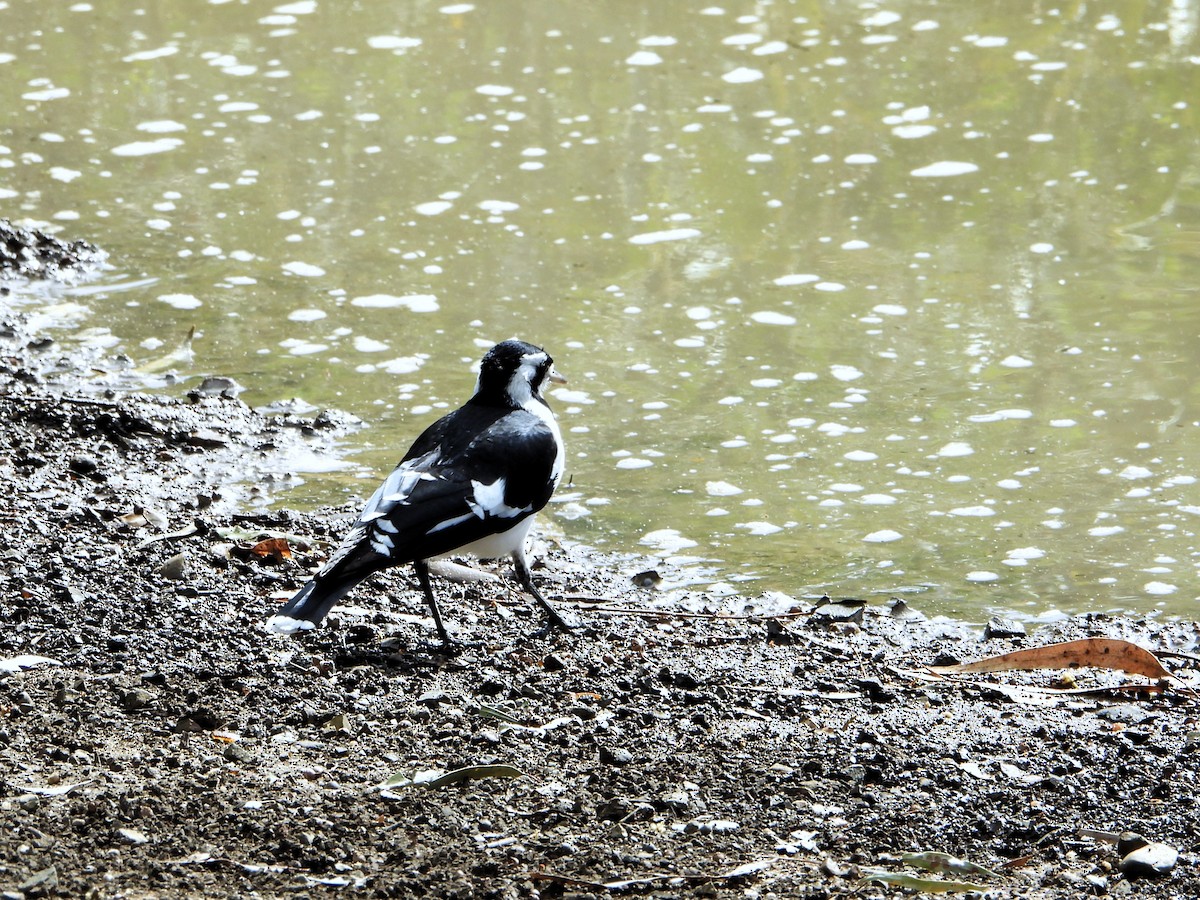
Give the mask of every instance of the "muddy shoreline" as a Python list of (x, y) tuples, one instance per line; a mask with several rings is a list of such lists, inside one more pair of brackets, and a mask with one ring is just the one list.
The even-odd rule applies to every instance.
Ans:
[[(1083, 637), (1125, 638), (1159, 654), (1182, 682), (1194, 683), (1200, 626), (1093, 615), (1005, 638), (885, 603), (820, 607), (801, 600), (774, 618), (652, 612), (653, 590), (633, 585), (637, 564), (576, 547), (541, 546), (534, 578), (585, 626), (577, 635), (534, 635), (540, 620), (503, 567), (479, 566), (503, 580), (438, 582), (449, 626), (473, 646), (450, 660), (424, 651), (433, 629), (407, 571), (374, 576), (324, 628), (297, 639), (264, 634), (262, 619), (319, 564), (354, 510), (261, 511), (261, 487), (230, 483), (231, 472), (253, 470), (269, 483), (290, 451), (327, 452), (351, 424), (340, 418), (261, 417), (230, 396), (153, 396), (89, 390), (74, 373), (84, 368), (8, 312), (0, 329), (0, 517), (4, 532), (0, 593), (0, 735), (0, 897), (430, 896), (440, 898), (643, 895), (772, 897), (901, 896), (903, 880), (871, 879), (873, 872), (979, 883), (992, 897), (1200, 896), (1197, 704), (1184, 685), (1120, 694), (1118, 686), (1147, 679), (1085, 668), (1069, 674), (1074, 687), (1108, 692), (1015, 697), (1008, 687), (1063, 688), (1063, 673), (1040, 671), (930, 680), (927, 666)], [(1180, 850), (1179, 864), (1159, 878), (1120, 871), (1115, 847), (1079, 831), (1136, 832)], [(921, 875), (902, 853), (944, 852), (985, 867), (986, 873)], [(430, 778), (470, 767), (475, 777)]]

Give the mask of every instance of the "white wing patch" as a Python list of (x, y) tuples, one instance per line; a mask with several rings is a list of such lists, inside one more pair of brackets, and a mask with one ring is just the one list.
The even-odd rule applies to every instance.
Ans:
[[(406, 503), (413, 490), (421, 480), (437, 480), (435, 476), (424, 470), (436, 462), (440, 454), (440, 446), (421, 456), (403, 463), (393, 470), (368, 501), (359, 519), (359, 523), (367, 523), (387, 515), (391, 507)], [(395, 531), (394, 527), (386, 530)]]
[(459, 516), (445, 520), (436, 525), (427, 532), (427, 534), (432, 534), (462, 523), (469, 520), (473, 517), (474, 513), (470, 512)]
[(428, 531), (429, 535), (466, 522), (474, 517), (483, 520), (490, 518), (513, 518), (533, 511), (532, 504), (518, 508), (507, 505), (504, 500), (505, 486), (505, 479), (501, 477), (489, 485), (472, 479), (473, 496), (466, 499), (470, 512), (442, 521)]
[(499, 477), (495, 482), (488, 484), (472, 480), (474, 497), (466, 501), (475, 515), (482, 520), (491, 517), (509, 518), (528, 513), (532, 511), (532, 504), (519, 508), (508, 506), (505, 502), (504, 497), (506, 483), (504, 477)]

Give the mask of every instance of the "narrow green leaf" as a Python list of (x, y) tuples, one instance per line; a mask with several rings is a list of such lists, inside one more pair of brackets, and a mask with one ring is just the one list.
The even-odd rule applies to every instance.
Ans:
[(522, 777), (524, 773), (512, 766), (501, 764), (487, 765), (469, 766), (448, 772), (441, 776), (425, 783), (428, 788), (438, 788), (463, 782), (469, 779), (496, 778), (517, 778)]
[(987, 886), (963, 881), (947, 881), (931, 878), (925, 878), (908, 873), (900, 873), (881, 870), (863, 870), (862, 882), (870, 882), (928, 893), (980, 892), (988, 890)]
[(906, 853), (901, 855), (902, 862), (913, 867), (940, 874), (972, 875), (986, 878), (1000, 880), (1001, 876), (995, 872), (977, 864), (945, 853), (934, 851), (926, 851), (917, 853)]

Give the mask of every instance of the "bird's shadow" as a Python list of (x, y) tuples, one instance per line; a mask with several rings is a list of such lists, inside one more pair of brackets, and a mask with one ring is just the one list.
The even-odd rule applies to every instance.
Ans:
[[(554, 646), (554, 636), (562, 633), (554, 629), (540, 629), (514, 641), (492, 642), (455, 642), (450, 648), (435, 642), (399, 636), (386, 637), (379, 641), (351, 642), (343, 635), (328, 648), (330, 658), (337, 668), (371, 667), (402, 673), (461, 671), (478, 667), (498, 658), (549, 652)], [(581, 627), (572, 631), (568, 637), (574, 640), (587, 631)]]

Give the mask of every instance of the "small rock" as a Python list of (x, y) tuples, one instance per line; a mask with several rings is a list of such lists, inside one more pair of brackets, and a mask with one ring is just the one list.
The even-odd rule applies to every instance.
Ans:
[(149, 838), (143, 833), (135, 829), (127, 828), (121, 828), (117, 830), (117, 837), (124, 842), (133, 845), (139, 845), (149, 842)]
[(1128, 831), (1121, 834), (1117, 846), (1118, 853), (1121, 857), (1118, 867), (1127, 877), (1160, 877), (1172, 871), (1178, 860), (1178, 850), (1168, 845), (1149, 841), (1140, 835)]
[(690, 798), (687, 792), (682, 790), (675, 790), (662, 796), (661, 802), (671, 810), (678, 813), (682, 813), (688, 811)]
[(344, 430), (362, 425), (362, 420), (353, 414), (338, 409), (325, 409), (315, 416), (311, 424), (314, 429), (323, 429)]
[(877, 703), (888, 703), (896, 700), (896, 695), (894, 691), (883, 684), (880, 680), (873, 678), (857, 679), (855, 683), (863, 690), (871, 701)]
[(51, 866), (36, 872), (23, 882), (18, 885), (17, 890), (26, 894), (40, 893), (52, 891), (58, 887), (59, 881), (56, 866)]
[(632, 805), (629, 801), (619, 797), (615, 797), (605, 802), (598, 807), (596, 812), (597, 818), (603, 821), (620, 821), (631, 811)]
[(632, 576), (631, 581), (636, 587), (644, 589), (652, 589), (657, 587), (662, 581), (662, 576), (655, 570), (651, 569), (640, 572)]
[(132, 711), (144, 708), (152, 703), (155, 698), (151, 692), (141, 689), (134, 689), (121, 694), (121, 701), (123, 708), (127, 711)]
[(1097, 717), (1111, 722), (1129, 725), (1139, 725), (1151, 722), (1158, 718), (1158, 713), (1136, 704), (1122, 704), (1116, 706), (1106, 707), (1097, 713)]
[(922, 621), (926, 619), (925, 614), (910, 607), (904, 599), (900, 598), (893, 598), (892, 604), (889, 608), (889, 615), (893, 618), (900, 621)]
[(816, 608), (811, 617), (813, 621), (826, 626), (846, 623), (861, 624), (866, 605), (866, 601), (850, 598), (845, 598), (839, 600), (826, 602)]
[(560, 671), (566, 668), (565, 663), (554, 654), (548, 654), (543, 660), (543, 667), (546, 672), (555, 672)]
[(822, 870), (827, 874), (836, 878), (843, 878), (847, 876), (849, 870), (830, 857), (826, 857), (822, 864)]
[(236, 398), (245, 388), (234, 379), (226, 376), (206, 376), (198, 386), (188, 393), (188, 398), (193, 401), (202, 397), (222, 396), (231, 399)]
[(187, 445), (205, 449), (218, 449), (229, 445), (229, 439), (215, 430), (207, 428), (200, 428), (189, 433), (183, 437), (183, 443)]
[(186, 575), (187, 562), (186, 555), (181, 552), (171, 557), (158, 568), (157, 572), (160, 576), (170, 580), (180, 581), (184, 579)]
[(660, 682), (667, 686), (674, 687), (684, 690), (693, 691), (700, 687), (701, 682), (696, 677), (689, 673), (685, 672), (674, 672), (665, 667), (659, 671), (659, 678)]
[(237, 743), (233, 743), (226, 746), (222, 753), (223, 757), (226, 761), (243, 764), (251, 760), (251, 756), (250, 752)]
[(83, 454), (79, 454), (72, 457), (69, 463), (69, 469), (76, 474), (83, 475), (90, 475), (96, 472), (99, 466), (98, 462), (92, 457)]
[(1027, 635), (1027, 630), (1023, 624), (1015, 620), (999, 616), (995, 616), (990, 619), (985, 627), (984, 634), (984, 640), (1003, 639), (1024, 639)]
[(693, 820), (673, 827), (677, 830), (681, 830), (685, 833), (692, 834), (726, 834), (740, 829), (741, 825), (736, 821), (721, 819), (713, 820)]
[(624, 766), (629, 764), (633, 759), (632, 753), (624, 748), (615, 748), (601, 747), (600, 752), (600, 761), (604, 764), (614, 766)]
[(795, 642), (795, 637), (791, 634), (783, 623), (776, 619), (768, 619), (766, 623), (766, 637), (768, 643), (777, 646), (788, 646)]
[(37, 794), (29, 793), (20, 795), (16, 800), (21, 809), (27, 811), (36, 811), (41, 805), (41, 799)]

